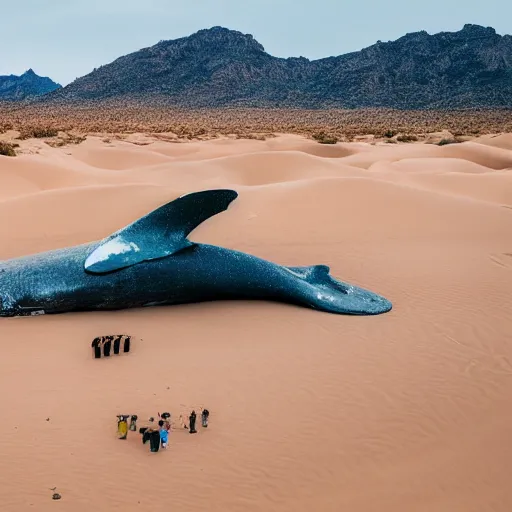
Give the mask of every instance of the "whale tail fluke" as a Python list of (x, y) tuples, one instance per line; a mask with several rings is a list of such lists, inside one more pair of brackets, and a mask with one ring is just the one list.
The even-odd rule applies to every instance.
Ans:
[(390, 311), (393, 307), (388, 300), (372, 292), (337, 280), (330, 275), (330, 268), (326, 265), (315, 265), (304, 267), (285, 267), (288, 271), (307, 284), (303, 292), (303, 301), (312, 308), (332, 313), (360, 315), (375, 315)]

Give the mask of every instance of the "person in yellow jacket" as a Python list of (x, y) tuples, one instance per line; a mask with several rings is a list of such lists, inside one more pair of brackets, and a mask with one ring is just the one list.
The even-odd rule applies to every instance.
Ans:
[(127, 437), (128, 429), (128, 425), (127, 420), (129, 416), (127, 415), (118, 415), (118, 431), (119, 439), (126, 439)]

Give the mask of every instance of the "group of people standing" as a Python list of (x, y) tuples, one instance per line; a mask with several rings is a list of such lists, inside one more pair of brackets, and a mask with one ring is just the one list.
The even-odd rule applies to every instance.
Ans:
[[(161, 414), (157, 413), (159, 418), (158, 427), (154, 426), (154, 417), (149, 418), (150, 426), (139, 428), (139, 433), (142, 434), (142, 443), (146, 444), (149, 440), (151, 452), (158, 452), (160, 448), (166, 449), (168, 446), (169, 434), (171, 430), (171, 415), (168, 411)], [(118, 415), (118, 433), (119, 439), (127, 439), (128, 431), (137, 431), (136, 423), (138, 418), (137, 415)], [(194, 409), (188, 417), (189, 421), (188, 427), (183, 421), (181, 415), (180, 418), (185, 429), (189, 429), (190, 434), (198, 433), (195, 427), (197, 416)], [(202, 427), (207, 429), (208, 425), (209, 411), (206, 409), (202, 409), (201, 414)], [(128, 419), (130, 419), (130, 424), (128, 425)]]

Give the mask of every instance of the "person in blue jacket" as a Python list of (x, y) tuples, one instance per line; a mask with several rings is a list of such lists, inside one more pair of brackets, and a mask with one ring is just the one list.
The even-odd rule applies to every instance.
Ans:
[(166, 428), (164, 420), (160, 420), (158, 424), (159, 424), (160, 438), (162, 448), (167, 448), (168, 444), (168, 431)]

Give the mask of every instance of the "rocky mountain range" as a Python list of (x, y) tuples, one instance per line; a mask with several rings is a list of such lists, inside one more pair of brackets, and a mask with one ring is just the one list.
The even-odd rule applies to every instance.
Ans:
[(62, 86), (52, 81), (50, 78), (38, 76), (31, 68), (20, 76), (12, 75), (0, 76), (0, 100), (15, 101), (29, 99), (48, 93), (61, 87)]
[(250, 35), (220, 27), (201, 30), (187, 37), (165, 41), (122, 57), (42, 97), (40, 101), (79, 102), (95, 100), (128, 99), (188, 107), (222, 107), (231, 106), (309, 108), (347, 108), (378, 107), (404, 109), (495, 108), (512, 107), (512, 36), (501, 36), (492, 28), (466, 24), (459, 32), (440, 32), (432, 36), (424, 31), (408, 34), (395, 41), (379, 42), (363, 50), (339, 56), (313, 60), (302, 57), (278, 58), (266, 53), (262, 45)]

